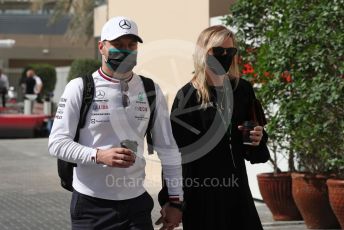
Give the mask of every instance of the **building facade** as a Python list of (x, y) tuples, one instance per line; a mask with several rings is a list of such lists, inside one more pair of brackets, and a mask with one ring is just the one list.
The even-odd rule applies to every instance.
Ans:
[(17, 87), (22, 70), (28, 65), (42, 63), (50, 64), (56, 67), (65, 66), (69, 66), (74, 59), (81, 58), (95, 58), (96, 48), (94, 39), (88, 40), (81, 36), (79, 40), (75, 42), (70, 41), (65, 35), (67, 30), (70, 19), (68, 16), (63, 16), (59, 21), (50, 26), (49, 20), (53, 12), (54, 7), (57, 1), (56, 0), (44, 1), (39, 1), (27, 0), (23, 1), (11, 0), (0, 0), (0, 40), (5, 41), (15, 41), (14, 45), (8, 47), (4, 46), (0, 46), (0, 66), (9, 77), (10, 85)]

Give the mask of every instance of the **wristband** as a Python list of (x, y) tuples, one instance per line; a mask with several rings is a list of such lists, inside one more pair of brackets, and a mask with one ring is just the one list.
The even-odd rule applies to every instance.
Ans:
[(184, 206), (184, 202), (177, 203), (171, 202), (169, 202), (169, 206), (177, 209), (181, 211), (182, 212), (183, 212), (185, 207)]

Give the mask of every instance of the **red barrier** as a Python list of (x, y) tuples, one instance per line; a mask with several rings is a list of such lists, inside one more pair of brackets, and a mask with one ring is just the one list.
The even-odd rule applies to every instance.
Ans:
[(43, 115), (35, 115), (13, 114), (0, 114), (0, 137), (33, 137), (35, 136), (35, 132), (43, 127), (44, 122), (49, 118), (49, 116)]

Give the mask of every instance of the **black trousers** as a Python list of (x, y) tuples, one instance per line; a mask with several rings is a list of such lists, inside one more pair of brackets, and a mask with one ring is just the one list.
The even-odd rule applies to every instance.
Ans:
[(72, 197), (70, 209), (72, 226), (72, 230), (94, 230), (98, 229), (105, 230), (153, 230), (153, 227), (151, 218), (151, 214), (154, 204), (152, 197), (146, 192), (138, 197), (126, 200), (116, 201), (91, 197), (74, 191)]

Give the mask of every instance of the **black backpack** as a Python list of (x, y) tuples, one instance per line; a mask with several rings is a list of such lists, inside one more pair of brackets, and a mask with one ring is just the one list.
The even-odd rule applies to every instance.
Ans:
[[(84, 87), (83, 92), (82, 105), (80, 111), (80, 117), (75, 136), (74, 141), (79, 142), (80, 129), (84, 127), (86, 119), (87, 114), (92, 103), (94, 95), (94, 83), (92, 75), (86, 75), (82, 77)], [(153, 155), (153, 145), (151, 129), (152, 129), (153, 122), (155, 110), (155, 106), (156, 94), (154, 82), (149, 78), (141, 76), (140, 77), (143, 83), (144, 87), (148, 100), (151, 111), (148, 126), (146, 132), (146, 136), (148, 147), (148, 153)], [(61, 182), (61, 186), (65, 189), (69, 191), (73, 191), (72, 183), (73, 181), (73, 167), (77, 167), (77, 164), (64, 161), (58, 158), (57, 162), (58, 170), (58, 174), (60, 178)]]

